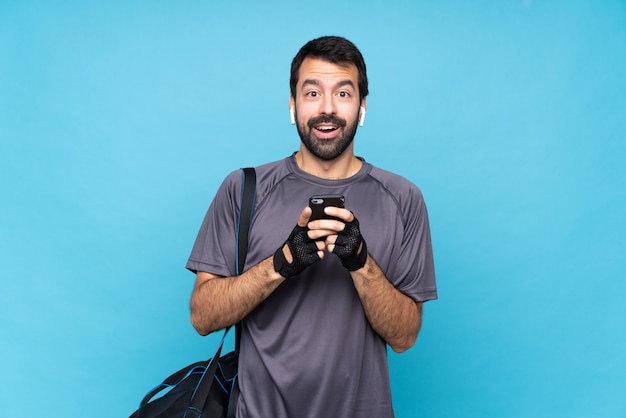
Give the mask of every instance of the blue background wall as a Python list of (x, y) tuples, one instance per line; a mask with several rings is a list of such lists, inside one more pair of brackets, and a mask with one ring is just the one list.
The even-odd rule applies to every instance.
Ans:
[(289, 61), (305, 41), (328, 33), (352, 38), (366, 56), (371, 86), (366, 125), (357, 136), (356, 151), (371, 162), (406, 176), (420, 186), (429, 205), (441, 300), (426, 304), (424, 324), (417, 346), (403, 355), (389, 354), (397, 417), (611, 417), (626, 416), (626, 304), (625, 173), (626, 141), (626, 5), (625, 1), (399, 1), (289, 2), (165, 1), (55, 2), (2, 0), (0, 10), (0, 416), (43, 414), (48, 417), (124, 417), (134, 410), (145, 391), (178, 367), (212, 354), (218, 337), (199, 338), (188, 323), (188, 301), (194, 277), (183, 268), (204, 212), (223, 177), (233, 169), (282, 158), (298, 148), (298, 137), (287, 116)]

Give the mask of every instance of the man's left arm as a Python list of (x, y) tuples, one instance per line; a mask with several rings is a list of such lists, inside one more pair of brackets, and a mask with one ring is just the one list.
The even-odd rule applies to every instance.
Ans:
[(321, 220), (313, 221), (308, 224), (313, 239), (326, 236), (325, 243), (326, 249), (339, 257), (344, 267), (349, 270), (358, 294), (361, 300), (366, 316), (372, 327), (390, 346), (396, 352), (403, 352), (415, 344), (422, 320), (422, 302), (417, 302), (394, 287), (374, 260), (367, 252), (367, 245), (360, 232), (359, 222), (350, 211), (342, 208), (326, 207), (325, 214), (338, 218), (339, 222), (332, 220)]
[(370, 255), (368, 256), (363, 267), (350, 273), (363, 306), (367, 319), (372, 327), (389, 345), (394, 351), (399, 353), (407, 350), (415, 344), (421, 324), (423, 303), (415, 301), (395, 288), (387, 279), (382, 271)]

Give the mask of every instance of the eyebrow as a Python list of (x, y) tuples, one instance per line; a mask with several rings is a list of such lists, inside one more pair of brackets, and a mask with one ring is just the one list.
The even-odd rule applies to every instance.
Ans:
[[(336, 82), (335, 88), (340, 87), (344, 87), (342, 86), (348, 85), (354, 88), (355, 86), (352, 80), (346, 79), (347, 80), (342, 80), (337, 83)], [(302, 87), (304, 87), (308, 85), (320, 86), (321, 84), (318, 80), (314, 79), (307, 79), (303, 81)]]

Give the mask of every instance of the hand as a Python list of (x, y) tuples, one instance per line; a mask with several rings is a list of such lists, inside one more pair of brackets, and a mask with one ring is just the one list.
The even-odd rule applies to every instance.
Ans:
[(324, 209), (326, 214), (336, 217), (338, 220), (324, 220), (314, 221), (309, 223), (310, 235), (315, 239), (319, 237), (325, 237), (325, 248), (339, 257), (344, 267), (350, 271), (354, 271), (358, 270), (364, 266), (367, 258), (367, 246), (360, 232), (359, 223), (354, 214), (346, 209), (329, 207)]
[(308, 234), (309, 230), (306, 225), (311, 214), (311, 209), (307, 207), (303, 211), (300, 216), (298, 223), (294, 228), (286, 241), (281, 247), (276, 250), (273, 258), (274, 270), (282, 276), (286, 278), (292, 277), (300, 273), (305, 269), (323, 257), (324, 242), (311, 239)]

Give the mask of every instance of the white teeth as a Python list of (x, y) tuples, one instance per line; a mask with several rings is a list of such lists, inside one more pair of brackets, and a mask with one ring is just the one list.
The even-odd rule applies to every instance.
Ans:
[(317, 129), (323, 131), (327, 131), (334, 130), (335, 128), (331, 126), (320, 126), (322, 127), (318, 127)]

